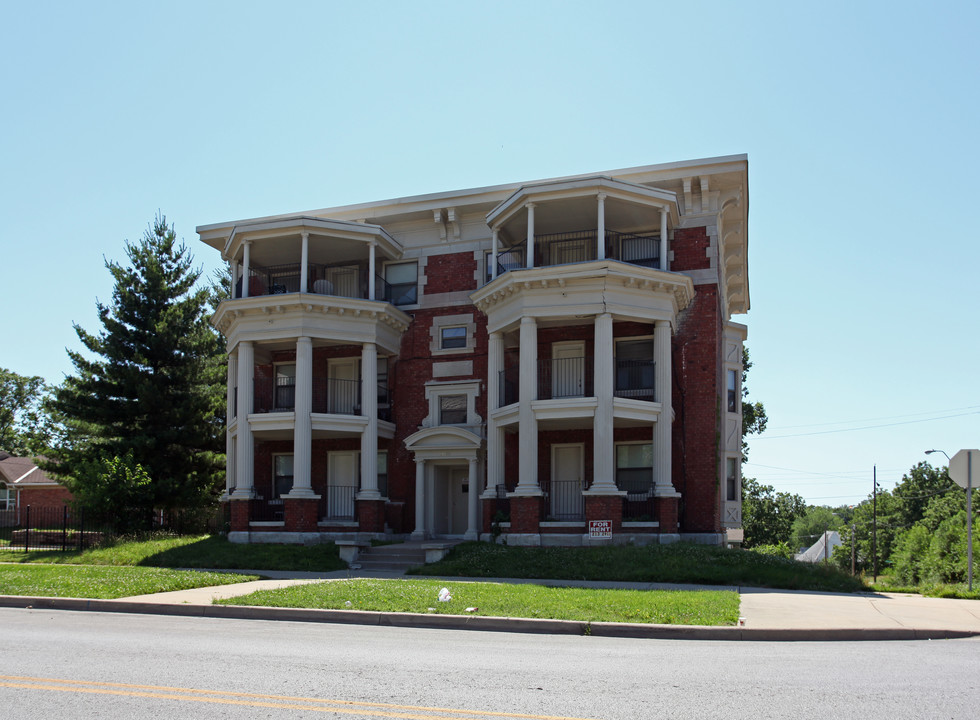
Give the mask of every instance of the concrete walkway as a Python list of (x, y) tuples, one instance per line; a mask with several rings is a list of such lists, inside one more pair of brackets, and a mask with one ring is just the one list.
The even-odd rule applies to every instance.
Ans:
[[(260, 590), (355, 577), (405, 578), (399, 574), (359, 571), (341, 571), (326, 573), (243, 571), (235, 572), (264, 575), (266, 580), (131, 597), (118, 600), (97, 600), (0, 596), (0, 606), (224, 617), (416, 627), (632, 637), (728, 640), (868, 640), (929, 639), (980, 636), (980, 601), (927, 598), (915, 595), (884, 593), (847, 594), (747, 588), (737, 588), (741, 597), (740, 621), (738, 627), (713, 627), (567, 621), (334, 610), (312, 610), (212, 605), (213, 600), (232, 598)], [(472, 582), (534, 583), (555, 586), (644, 589), (734, 589), (729, 587), (647, 583), (458, 578), (438, 578), (448, 585)]]

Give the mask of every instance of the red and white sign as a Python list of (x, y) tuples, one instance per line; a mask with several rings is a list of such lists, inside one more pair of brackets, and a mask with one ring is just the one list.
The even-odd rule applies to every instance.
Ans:
[(612, 538), (612, 524), (611, 520), (594, 520), (589, 522), (589, 530), (590, 538), (594, 539), (599, 538)]

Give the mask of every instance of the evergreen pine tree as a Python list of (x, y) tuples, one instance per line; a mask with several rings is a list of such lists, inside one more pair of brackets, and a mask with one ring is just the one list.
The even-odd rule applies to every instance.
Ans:
[(55, 391), (54, 406), (69, 425), (69, 442), (60, 454), (56, 472), (65, 477), (70, 488), (90, 481), (94, 473), (72, 471), (125, 456), (145, 471), (151, 481), (141, 510), (184, 508), (200, 508), (214, 500), (223, 475), (224, 356), (218, 336), (209, 324), (210, 298), (216, 289), (196, 286), (202, 272), (192, 268), (193, 258), (163, 217), (158, 216), (138, 243), (126, 243), (129, 266), (105, 261), (115, 281), (111, 304), (97, 304), (102, 330), (94, 336), (76, 324), (74, 329), (88, 353), (68, 352), (77, 372)]

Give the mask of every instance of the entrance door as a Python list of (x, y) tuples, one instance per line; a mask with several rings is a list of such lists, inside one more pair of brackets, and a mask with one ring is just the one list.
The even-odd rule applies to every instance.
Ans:
[(358, 453), (354, 451), (344, 451), (342, 452), (330, 452), (328, 456), (328, 481), (325, 517), (329, 519), (342, 519), (349, 520), (354, 518), (355, 496), (358, 486), (358, 474), (359, 470)]
[(582, 397), (584, 393), (584, 364), (585, 346), (584, 342), (561, 342), (552, 344), (552, 363), (551, 378), (552, 398), (575, 397)]
[(468, 497), (471, 490), (468, 486), (468, 468), (452, 468), (449, 473), (448, 488), (449, 527), (448, 535), (462, 535), (467, 531), (468, 517)]
[(552, 470), (550, 500), (550, 515), (556, 520), (574, 521), (584, 519), (584, 500), (582, 495), (584, 478), (584, 447), (580, 444), (552, 445)]
[(359, 367), (358, 358), (339, 358), (330, 360), (328, 364), (328, 412), (347, 415), (360, 415), (360, 399)]

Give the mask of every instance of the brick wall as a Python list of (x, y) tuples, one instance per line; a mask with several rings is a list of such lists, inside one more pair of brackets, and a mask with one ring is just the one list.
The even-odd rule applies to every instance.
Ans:
[(719, 464), (719, 390), (721, 379), (722, 328), (717, 285), (697, 285), (695, 296), (690, 306), (680, 314), (678, 331), (674, 338), (672, 354), (674, 384), (673, 391), (673, 405), (676, 415), (673, 427), (673, 485), (682, 495), (679, 520), (681, 532), (720, 532), (720, 516), (718, 480)]
[(683, 271), (710, 268), (710, 260), (707, 255), (707, 251), (710, 246), (710, 240), (704, 227), (676, 229), (671, 247), (673, 255), (670, 266), (671, 271)]
[(472, 252), (459, 253), (429, 256), (426, 261), (425, 272), (425, 294), (465, 291), (474, 291), (477, 287), (476, 280), (477, 262)]

